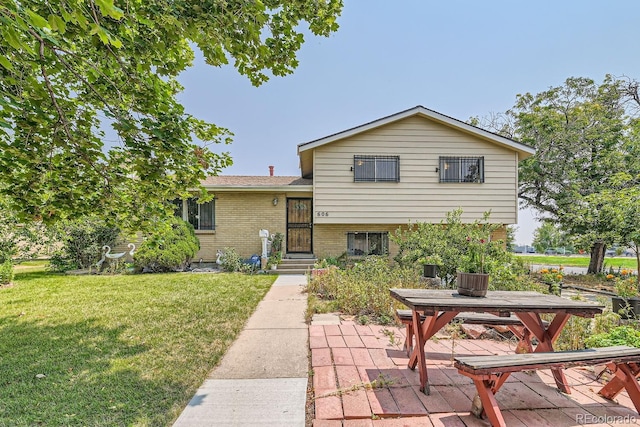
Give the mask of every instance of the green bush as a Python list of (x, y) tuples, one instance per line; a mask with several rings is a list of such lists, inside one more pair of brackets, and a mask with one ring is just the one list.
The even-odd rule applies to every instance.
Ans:
[[(609, 332), (618, 327), (620, 319), (619, 315), (611, 311), (609, 302), (608, 308), (600, 315), (596, 315), (593, 319), (576, 316), (571, 316), (563, 329), (554, 346), (556, 350), (576, 350), (590, 347), (603, 346), (590, 341), (597, 336), (603, 337), (609, 334)], [(601, 304), (607, 305), (606, 298), (599, 298)], [(543, 315), (546, 320), (551, 320), (553, 316)], [(572, 297), (572, 299), (584, 299), (579, 295)]]
[(398, 244), (399, 250), (395, 259), (401, 266), (418, 268), (419, 261), (432, 256), (437, 256), (441, 261), (439, 265), (439, 274), (446, 285), (452, 286), (455, 282), (458, 271), (492, 273), (503, 265), (512, 263), (512, 256), (506, 249), (503, 241), (490, 241), (490, 234), (498, 229), (499, 225), (489, 223), (489, 212), (485, 213), (482, 220), (477, 220), (472, 223), (462, 223), (462, 209), (458, 209), (447, 213), (446, 219), (440, 223), (425, 223), (421, 222), (410, 224), (407, 230), (398, 230), (390, 239)]
[(634, 327), (629, 325), (616, 326), (608, 332), (596, 334), (588, 337), (585, 340), (585, 344), (589, 347), (602, 347), (624, 345), (640, 348), (640, 331)]
[(61, 222), (57, 227), (56, 232), (62, 244), (62, 248), (53, 254), (50, 261), (49, 268), (54, 271), (65, 271), (73, 269), (84, 269), (96, 264), (102, 256), (102, 247), (106, 245), (111, 247), (115, 246), (120, 230), (107, 224), (104, 219), (96, 217), (91, 217), (78, 220)]
[(142, 243), (134, 255), (134, 263), (137, 270), (147, 272), (161, 272), (182, 271), (188, 267), (191, 261), (195, 256), (200, 248), (200, 243), (194, 232), (193, 226), (179, 218), (172, 218), (169, 222), (158, 225), (154, 231), (145, 235)]
[(394, 317), (394, 302), (389, 293), (389, 288), (415, 288), (420, 287), (420, 279), (416, 270), (412, 268), (404, 268), (390, 263), (388, 257), (370, 256), (346, 269), (340, 269), (331, 265), (326, 273), (312, 278), (308, 286), (308, 291), (319, 296), (324, 299), (335, 301), (335, 307), (343, 313), (360, 316), (367, 315), (374, 317), (380, 322), (390, 322)]
[(0, 284), (4, 285), (9, 284), (13, 279), (14, 275), (13, 262), (7, 258), (0, 266)]
[[(225, 271), (230, 272), (239, 272), (251, 274), (255, 273), (260, 267), (252, 263), (246, 262), (237, 252), (234, 248), (227, 248), (229, 247), (223, 249), (221, 258), (220, 259), (220, 268)], [(273, 261), (275, 260), (274, 256), (269, 258)]]
[(243, 267), (243, 260), (234, 248), (224, 248), (223, 253), (220, 259), (221, 263), (220, 266), (222, 270), (229, 272), (237, 272), (242, 271)]

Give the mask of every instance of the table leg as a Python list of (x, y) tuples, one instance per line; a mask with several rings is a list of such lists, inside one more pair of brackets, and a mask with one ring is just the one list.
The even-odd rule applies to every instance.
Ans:
[[(538, 344), (533, 352), (554, 352), (553, 344), (559, 336), (563, 328), (566, 324), (571, 314), (563, 313), (557, 313), (546, 329), (539, 313), (516, 313), (525, 326), (538, 340)], [(551, 370), (558, 389), (567, 394), (571, 393), (569, 386), (563, 371), (561, 368), (555, 368)]]
[(424, 347), (426, 342), (422, 329), (426, 324), (428, 329), (430, 324), (434, 322), (436, 316), (427, 316), (422, 324), (420, 320), (420, 313), (414, 310), (413, 313), (413, 328), (416, 339), (416, 345), (412, 353), (412, 356), (409, 363), (410, 369), (415, 369), (415, 361), (411, 367), (411, 361), (417, 359), (419, 371), (420, 386), (420, 390), (426, 394), (430, 393), (428, 386), (428, 374), (426, 366), (426, 360)]
[(623, 363), (615, 365), (615, 376), (597, 393), (608, 399), (613, 399), (620, 391), (624, 386), (637, 411), (640, 413), (640, 384), (638, 384), (637, 378), (640, 374), (640, 369), (636, 363)]
[[(500, 427), (506, 427), (506, 424), (501, 412), (493, 391), (492, 390), (492, 381), (473, 378), (481, 404), (481, 408), (476, 407), (472, 407), (472, 412), (478, 412), (481, 414), (483, 410), (489, 420), (491, 426)], [(474, 399), (474, 406), (476, 403), (476, 399)]]
[[(611, 367), (614, 372), (615, 376), (597, 393), (610, 400), (613, 400), (624, 387), (624, 380), (627, 375), (629, 375), (624, 372), (619, 370), (617, 366)], [(634, 379), (640, 377), (640, 365), (633, 363), (629, 363), (630, 372)]]
[(416, 345), (413, 349), (408, 363), (408, 367), (413, 370), (418, 366), (420, 379), (420, 390), (429, 395), (428, 375), (426, 364), (425, 346), (428, 340), (444, 326), (450, 322), (458, 313), (454, 312), (434, 313), (429, 316), (425, 316), (425, 320), (421, 322), (420, 312), (414, 310), (412, 316), (412, 321), (414, 334), (416, 341)]

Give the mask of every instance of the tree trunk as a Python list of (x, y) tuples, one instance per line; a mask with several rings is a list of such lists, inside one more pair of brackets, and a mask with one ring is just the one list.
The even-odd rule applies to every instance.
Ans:
[(603, 267), (606, 248), (605, 242), (601, 241), (597, 241), (592, 244), (591, 250), (591, 256), (587, 274), (595, 274), (601, 272)]

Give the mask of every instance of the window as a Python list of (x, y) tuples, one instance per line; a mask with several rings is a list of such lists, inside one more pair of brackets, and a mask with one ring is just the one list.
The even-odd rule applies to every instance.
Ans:
[(177, 199), (173, 201), (174, 207), (174, 214), (188, 222), (193, 226), (195, 230), (215, 230), (215, 199), (211, 201), (200, 204), (199, 205), (196, 198), (190, 198), (185, 200)]
[(374, 156), (356, 155), (354, 158), (354, 164), (353, 168), (354, 174), (354, 182), (399, 182), (399, 156)]
[(439, 162), (440, 182), (451, 183), (484, 183), (484, 157), (440, 157)]
[(389, 240), (387, 232), (351, 232), (347, 234), (347, 251), (348, 255), (356, 256), (361, 255), (384, 255), (388, 254)]

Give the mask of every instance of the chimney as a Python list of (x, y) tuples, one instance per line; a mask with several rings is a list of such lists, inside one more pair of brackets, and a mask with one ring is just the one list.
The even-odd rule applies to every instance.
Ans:
[(274, 166), (269, 166), (269, 176), (274, 176)]

